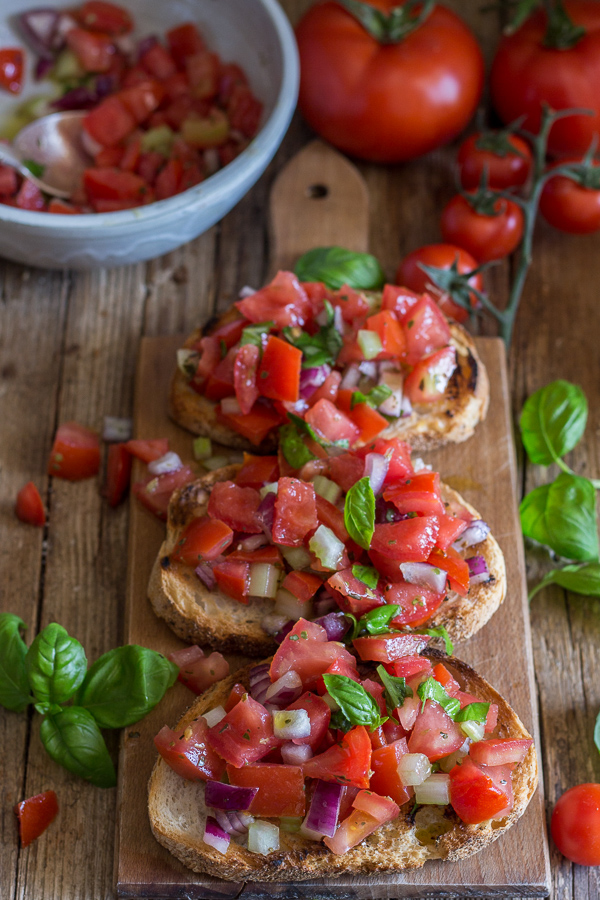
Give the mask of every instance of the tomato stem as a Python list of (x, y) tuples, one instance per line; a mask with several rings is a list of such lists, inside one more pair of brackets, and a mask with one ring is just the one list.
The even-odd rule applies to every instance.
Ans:
[(544, 46), (550, 49), (565, 50), (573, 48), (586, 34), (586, 30), (581, 26), (576, 25), (570, 17), (564, 7), (563, 0), (554, 0), (554, 3), (545, 2), (547, 21), (547, 27), (543, 42)]
[(434, 8), (435, 0), (410, 0), (402, 5), (394, 7), (388, 14), (365, 3), (360, 0), (337, 0), (340, 4), (358, 21), (371, 36), (381, 44), (398, 43), (423, 24)]

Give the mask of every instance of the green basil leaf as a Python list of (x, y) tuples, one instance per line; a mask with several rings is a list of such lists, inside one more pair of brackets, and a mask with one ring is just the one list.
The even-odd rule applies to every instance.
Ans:
[(43, 720), (40, 731), (42, 743), (53, 760), (71, 772), (99, 787), (113, 787), (116, 783), (116, 773), (105, 743), (97, 724), (90, 712), (77, 706), (69, 706), (62, 709), (58, 714), (49, 716)]
[(16, 615), (9, 613), (1, 613), (0, 618), (0, 705), (12, 711), (19, 712), (25, 710), (31, 700), (29, 685), (25, 664), (27, 648), (21, 636), (21, 631), (26, 629), (25, 623)]
[(481, 724), (486, 722), (487, 717), (491, 703), (475, 702), (466, 705), (465, 707), (459, 710), (454, 717), (455, 722), (474, 721)]
[(323, 678), (326, 688), (331, 697), (335, 700), (344, 716), (354, 725), (362, 725), (374, 729), (384, 722), (381, 718), (378, 704), (362, 685), (345, 676), (332, 674), (324, 674)]
[(456, 698), (450, 697), (439, 682), (435, 678), (429, 677), (419, 685), (417, 692), (424, 705), (427, 699), (435, 700), (442, 707), (453, 720), (460, 709), (460, 701)]
[(552, 570), (546, 574), (542, 580), (533, 588), (529, 595), (530, 599), (547, 585), (554, 583), (571, 592), (591, 597), (600, 597), (600, 563), (593, 562), (582, 565), (567, 565), (560, 569)]
[(417, 633), (431, 636), (443, 639), (445, 646), (445, 651), (447, 655), (452, 655), (453, 651), (453, 644), (445, 627), (442, 626), (423, 629), (419, 629)]
[(354, 727), (352, 722), (347, 718), (341, 710), (333, 711), (330, 718), (330, 728), (340, 730), (346, 733)]
[(250, 343), (254, 344), (262, 349), (263, 342), (262, 337), (265, 334), (269, 332), (274, 325), (274, 321), (266, 321), (247, 326), (243, 331), (240, 342), (240, 346)]
[(406, 698), (413, 696), (413, 691), (406, 683), (405, 677), (398, 677), (390, 675), (381, 664), (377, 666), (377, 671), (384, 687), (385, 697), (388, 711), (392, 716), (396, 708), (402, 707)]
[(103, 728), (122, 728), (137, 722), (154, 708), (177, 678), (178, 668), (163, 655), (147, 648), (135, 645), (126, 645), (107, 652), (91, 666), (78, 693), (77, 704), (91, 712), (99, 726)]
[(288, 342), (302, 351), (303, 356), (302, 363), (302, 368), (312, 368), (327, 364), (334, 364), (343, 345), (343, 337), (334, 325), (334, 312), (330, 303), (326, 299), (325, 307), (327, 314), (327, 324), (323, 326), (314, 334), (309, 334), (296, 327), (285, 327), (282, 334)]
[(291, 423), (281, 426), (279, 430), (279, 446), (287, 462), (295, 469), (299, 469), (308, 462), (317, 457), (306, 446), (295, 425)]
[(595, 489), (588, 479), (562, 472), (556, 480), (549, 485), (543, 485), (535, 489), (525, 496), (519, 507), (522, 529), (525, 536), (549, 547), (561, 557), (582, 561), (597, 560), (599, 553)]
[(386, 399), (392, 395), (392, 390), (385, 384), (376, 385), (367, 392), (366, 394), (360, 391), (354, 391), (351, 398), (351, 410), (358, 404), (365, 403), (374, 408), (379, 407)]
[(45, 166), (36, 161), (32, 159), (27, 158), (22, 160), (23, 165), (37, 178), (42, 178), (44, 174), (45, 170)]
[(391, 604), (376, 608), (363, 615), (358, 621), (356, 625), (356, 632), (355, 637), (363, 631), (367, 631), (371, 635), (375, 635), (388, 632), (390, 628), (390, 622), (392, 618), (398, 614), (399, 609), (398, 605)]
[(547, 466), (557, 461), (576, 446), (583, 434), (586, 426), (588, 410), (588, 404), (584, 393), (580, 387), (563, 380), (557, 380), (534, 393), (525, 402), (520, 420), (520, 425), (524, 446), (532, 462)]
[(329, 289), (338, 290), (345, 284), (357, 290), (376, 290), (382, 287), (385, 281), (385, 275), (377, 259), (370, 254), (351, 251), (338, 246), (313, 248), (300, 257), (293, 270), (300, 281), (324, 282)]
[(368, 550), (373, 536), (375, 524), (375, 497), (368, 477), (364, 477), (351, 487), (346, 496), (344, 507), (344, 521), (346, 529), (353, 540), (362, 547)]
[(51, 623), (42, 630), (33, 641), (26, 655), (25, 663), (31, 688), (37, 701), (58, 704), (66, 702), (76, 691), (84, 679), (87, 667), (87, 660), (83, 646), (58, 623)]
[(371, 589), (376, 589), (379, 578), (379, 574), (374, 567), (359, 565), (357, 564), (352, 566), (352, 575)]
[(594, 741), (595, 745), (600, 753), (600, 713), (598, 713), (595, 723), (594, 732)]

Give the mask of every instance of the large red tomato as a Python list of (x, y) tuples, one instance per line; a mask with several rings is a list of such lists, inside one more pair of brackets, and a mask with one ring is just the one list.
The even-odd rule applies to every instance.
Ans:
[(586, 783), (569, 789), (560, 797), (554, 808), (551, 821), (551, 831), (553, 840), (561, 853), (573, 862), (581, 865), (600, 866), (600, 784)]
[[(409, 25), (404, 34), (391, 41), (384, 35), (377, 37), (345, 8), (343, 0), (328, 0), (309, 9), (296, 28), (301, 66), (299, 106), (308, 123), (324, 138), (346, 153), (376, 162), (396, 162), (417, 157), (455, 138), (466, 126), (475, 110), (482, 91), (484, 72), (481, 52), (474, 37), (465, 24), (451, 11), (437, 4), (417, 28), (407, 9)], [(387, 13), (402, 6), (395, 0), (371, 0), (363, 5), (362, 19), (376, 18), (373, 9)]]
[(535, 132), (539, 130), (541, 105), (545, 103), (555, 110), (578, 107), (593, 110), (592, 116), (580, 115), (566, 117), (552, 126), (548, 146), (549, 152), (556, 155), (583, 154), (590, 145), (594, 135), (600, 133), (600, 4), (592, 0), (565, 0), (564, 7), (572, 22), (586, 31), (578, 37), (576, 33), (559, 44), (559, 38), (552, 36), (545, 10), (539, 9), (516, 31), (503, 37), (493, 62), (490, 77), (491, 94), (495, 108), (506, 124), (526, 115), (523, 127)]

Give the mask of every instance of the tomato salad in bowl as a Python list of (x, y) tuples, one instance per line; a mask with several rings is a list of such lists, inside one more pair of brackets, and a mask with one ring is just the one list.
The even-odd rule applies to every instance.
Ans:
[(172, 382), (169, 413), (180, 424), (195, 433), (207, 435), (226, 445), (269, 452), (276, 447), (278, 427), (296, 415), (324, 440), (349, 446), (364, 444), (379, 435), (406, 438), (415, 449), (427, 449), (440, 444), (465, 440), (486, 414), (489, 395), (487, 376), (471, 338), (461, 327), (447, 320), (430, 296), (387, 283), (381, 293), (356, 290), (346, 285), (333, 291), (320, 282), (301, 282), (293, 272), (281, 271), (261, 290), (244, 289), (242, 298), (224, 316), (192, 334), (178, 354), (178, 368)]
[(303, 440), (292, 424), (282, 429), (279, 456), (246, 456), (244, 464), (218, 470), (176, 491), (170, 503), (166, 538), (158, 554), (150, 580), (149, 596), (155, 610), (185, 640), (254, 655), (269, 652), (274, 640), (281, 641), (299, 618), (316, 620), (340, 638), (353, 628), (415, 629), (424, 625), (446, 629), (452, 639), (466, 639), (487, 621), (505, 597), (506, 577), (503, 556), (488, 526), (474, 509), (420, 461), (414, 467), (406, 442), (381, 438), (355, 451), (342, 451), (313, 439)]
[(398, 870), (420, 866), (429, 858), (458, 859), (470, 855), (494, 840), (520, 817), (536, 788), (537, 767), (533, 742), (515, 713), (484, 679), (457, 659), (423, 655), (428, 636), (384, 634), (357, 638), (350, 649), (330, 638), (322, 626), (300, 618), (270, 661), (238, 672), (200, 697), (173, 731), (165, 726), (154, 739), (160, 754), (150, 782), (149, 810), (154, 836), (189, 867), (230, 879), (299, 880), (318, 875)]

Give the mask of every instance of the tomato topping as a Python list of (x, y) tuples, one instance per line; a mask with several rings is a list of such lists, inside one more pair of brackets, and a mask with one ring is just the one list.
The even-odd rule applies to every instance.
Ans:
[(257, 370), (260, 358), (260, 350), (256, 345), (249, 343), (240, 347), (235, 356), (233, 371), (233, 376), (235, 395), (238, 401), (242, 414), (247, 415), (258, 399), (260, 393), (257, 384)]
[(247, 787), (258, 787), (258, 792), (253, 799), (248, 811), (252, 815), (268, 817), (303, 816), (306, 811), (306, 798), (302, 768), (298, 766), (266, 763), (256, 763), (237, 768), (228, 764), (227, 773), (231, 784)]
[(292, 570), (285, 577), (281, 586), (287, 590), (303, 602), (310, 600), (323, 584), (322, 580), (317, 576), (312, 573)]
[(399, 321), (402, 321), (409, 310), (415, 306), (421, 298), (421, 293), (417, 293), (403, 286), (401, 287), (396, 285), (386, 284), (383, 289), (381, 307), (384, 310), (389, 310), (395, 313)]
[(412, 404), (435, 402), (443, 396), (448, 386), (451, 377), (456, 369), (456, 351), (454, 347), (448, 346), (439, 350), (417, 362), (413, 370), (406, 378), (404, 384), (404, 390)]
[(362, 637), (353, 640), (353, 645), (362, 661), (372, 660), (379, 662), (392, 662), (400, 657), (418, 654), (422, 651), (429, 641), (429, 637), (424, 635), (408, 634), (394, 634), (390, 633), (376, 636)]
[(477, 824), (490, 819), (499, 818), (507, 814), (509, 805), (512, 809), (512, 785), (509, 768), (503, 767), (482, 767), (474, 763), (468, 756), (450, 771), (450, 801), (458, 816), (467, 824)]
[(48, 466), (48, 474), (74, 481), (81, 480), (95, 476), (99, 472), (100, 462), (99, 438), (97, 433), (75, 422), (68, 422), (60, 425), (56, 433)]
[(80, 65), (88, 73), (104, 73), (110, 71), (115, 55), (115, 46), (111, 37), (106, 34), (89, 32), (89, 30), (75, 27), (68, 31), (65, 38), (68, 47), (75, 54)]
[(419, 712), (412, 731), (408, 739), (408, 748), (410, 753), (424, 753), (432, 763), (458, 750), (464, 743), (465, 737), (458, 724), (454, 722), (441, 706), (434, 701), (427, 699), (423, 710)]
[(171, 560), (181, 562), (186, 565), (196, 567), (201, 560), (213, 560), (222, 553), (231, 545), (234, 535), (233, 530), (225, 523), (217, 519), (206, 517), (194, 518), (186, 527), (180, 536), (170, 556)]
[(209, 687), (229, 674), (229, 664), (222, 654), (216, 651), (206, 656), (199, 646), (193, 645), (173, 652), (167, 656), (175, 665), (179, 667), (178, 680), (196, 694), (201, 694)]
[(432, 666), (430, 661), (419, 656), (409, 655), (398, 658), (390, 663), (385, 664), (386, 671), (398, 677), (410, 678), (415, 675), (421, 673), (427, 675), (431, 674)]
[(353, 785), (360, 788), (368, 788), (372, 749), (367, 730), (364, 726), (356, 726), (347, 732), (340, 743), (335, 745), (304, 763), (302, 768), (305, 776), (346, 785)]
[(21, 847), (26, 847), (39, 837), (48, 827), (55, 818), (59, 810), (56, 793), (52, 790), (48, 790), (18, 803), (13, 809), (18, 819)]
[(167, 473), (151, 478), (144, 483), (134, 483), (132, 487), (133, 493), (143, 505), (161, 519), (166, 520), (170, 498), (175, 490), (188, 484), (195, 480), (197, 476), (187, 465), (174, 472)]
[(24, 60), (23, 51), (19, 48), (2, 48), (0, 51), (0, 88), (17, 95), (21, 92), (23, 84)]
[(202, 51), (205, 47), (204, 42), (195, 24), (190, 22), (186, 22), (167, 31), (166, 35), (169, 49), (173, 58), (177, 60), (193, 55)]
[(388, 420), (376, 410), (367, 403), (357, 403), (352, 409), (352, 397), (355, 391), (349, 390), (337, 390), (336, 406), (343, 411), (354, 424), (359, 432), (357, 439), (363, 442), (367, 442), (375, 438), (383, 430), (388, 427)]
[(118, 96), (114, 95), (106, 98), (96, 107), (87, 114), (83, 122), (83, 128), (97, 143), (104, 147), (111, 147), (117, 145), (135, 129), (136, 121), (123, 102)]
[(346, 441), (351, 445), (358, 439), (360, 431), (353, 421), (330, 401), (326, 399), (321, 399), (305, 413), (305, 420), (315, 431), (320, 437), (329, 442)]
[(523, 761), (533, 743), (531, 739), (494, 738), (475, 742), (469, 749), (469, 754), (475, 763), (487, 766), (502, 766), (512, 764), (517, 764)]
[(455, 515), (444, 511), (444, 515), (438, 516), (439, 529), (436, 541), (436, 547), (444, 552), (454, 543), (467, 527), (467, 522)]
[(442, 551), (437, 549), (432, 550), (427, 562), (447, 572), (449, 582), (452, 589), (464, 597), (468, 594), (470, 580), (468, 563), (452, 547), (448, 547), (446, 551)]
[(346, 568), (335, 573), (327, 580), (327, 584), (332, 590), (339, 606), (344, 612), (348, 612), (359, 618), (369, 611), (387, 603), (381, 592), (376, 588), (370, 588), (353, 574), (352, 568)]
[(280, 271), (268, 285), (235, 304), (237, 308), (246, 318), (255, 323), (272, 321), (277, 328), (281, 329), (287, 326), (302, 326), (311, 318), (312, 308), (308, 295), (294, 274), (289, 272)]
[(233, 530), (252, 534), (258, 534), (263, 532), (262, 522), (257, 513), (261, 502), (260, 494), (254, 488), (241, 486), (232, 481), (216, 482), (211, 490), (207, 509), (208, 515), (224, 522)]
[(165, 455), (169, 451), (168, 439), (164, 438), (150, 440), (136, 439), (128, 440), (123, 447), (132, 455), (144, 462), (149, 463), (158, 459)]
[(289, 343), (277, 337), (270, 335), (264, 350), (257, 377), (258, 388), (262, 396), (282, 401), (295, 402), (299, 399), (299, 388), (302, 357), (302, 351)]
[(391, 485), (383, 492), (384, 499), (392, 502), (401, 513), (407, 514), (413, 512), (423, 515), (434, 515), (438, 516), (444, 514), (444, 508), (440, 492), (440, 478), (439, 473), (426, 471), (417, 473), (404, 482)]
[(369, 311), (369, 304), (365, 295), (345, 284), (338, 291), (329, 292), (328, 297), (333, 306), (341, 308), (343, 320), (350, 324), (354, 323), (356, 319), (361, 318)]
[(246, 694), (219, 723), (208, 730), (208, 742), (212, 749), (228, 763), (237, 768), (259, 760), (281, 742), (273, 734), (272, 716), (262, 705)]
[(328, 730), (331, 716), (331, 710), (327, 703), (319, 696), (312, 692), (305, 692), (300, 698), (287, 707), (288, 710), (305, 709), (308, 715), (310, 722), (310, 735), (304, 738), (297, 738), (292, 741), (295, 744), (308, 744), (313, 751), (319, 748)]
[(133, 30), (133, 21), (127, 10), (122, 7), (103, 0), (87, 0), (75, 14), (77, 19), (83, 27), (92, 31), (104, 32), (113, 35), (126, 34)]
[(392, 627), (400, 627), (408, 625), (415, 627), (427, 621), (440, 606), (446, 596), (444, 592), (438, 593), (424, 588), (418, 585), (405, 583), (388, 584), (384, 590), (384, 600), (386, 604), (397, 604), (400, 608), (399, 612), (391, 621)]
[(407, 443), (396, 438), (389, 439), (379, 438), (365, 446), (357, 449), (356, 454), (363, 459), (367, 453), (374, 452), (385, 456), (388, 460), (388, 470), (385, 478), (384, 485), (403, 481), (414, 474), (411, 458), (411, 448)]
[(283, 567), (283, 560), (279, 548), (274, 545), (266, 545), (254, 550), (245, 550), (238, 545), (238, 549), (234, 550), (227, 555), (227, 560), (241, 560), (250, 563), (266, 563)]
[(436, 516), (423, 516), (408, 519), (397, 522), (376, 525), (371, 543), (371, 548), (381, 554), (399, 562), (420, 561), (427, 561), (434, 548), (439, 528)]
[(252, 443), (258, 446), (272, 430), (281, 424), (283, 418), (273, 409), (268, 407), (259, 400), (248, 414), (238, 414), (224, 413), (220, 407), (216, 407), (215, 414), (218, 421), (245, 437)]
[(349, 661), (350, 665), (354, 665), (354, 658), (341, 644), (327, 640), (327, 634), (324, 628), (301, 617), (283, 641), (274, 656), (270, 668), (270, 677), (273, 682), (292, 669), (298, 673), (305, 687), (310, 687), (318, 682), (318, 677), (327, 671), (330, 665), (340, 657)]
[(243, 466), (237, 474), (235, 480), (237, 484), (246, 487), (253, 487), (257, 489), (261, 487), (266, 483), (272, 483), (278, 480), (279, 474), (278, 458), (275, 456), (255, 456), (245, 453)]
[(332, 838), (325, 837), (323, 842), (335, 855), (342, 855), (354, 847), (376, 830), (381, 824), (377, 818), (361, 810), (355, 809), (341, 822)]
[(232, 561), (229, 558), (221, 562), (213, 564), (212, 570), (218, 586), (224, 593), (241, 603), (248, 604), (249, 600), (250, 580), (250, 564), (246, 561), (237, 559)]
[(316, 499), (313, 485), (294, 478), (282, 477), (278, 483), (278, 492), (275, 500), (273, 530), (273, 539), (275, 543), (293, 547), (302, 546), (305, 538), (309, 532), (314, 530), (318, 524)]
[(116, 443), (110, 445), (108, 449), (105, 483), (103, 492), (110, 506), (116, 506), (122, 501), (128, 489), (131, 475), (132, 457), (124, 443)]
[(448, 670), (442, 663), (439, 663), (433, 667), (432, 675), (442, 686), (449, 696), (455, 696), (460, 687), (459, 683), (456, 681)]
[(236, 683), (232, 688), (227, 701), (224, 705), (225, 712), (230, 712), (233, 708), (241, 699), (247, 691), (245, 687), (240, 683)]
[(380, 312), (372, 316), (367, 317), (366, 322), (367, 330), (373, 331), (379, 335), (382, 346), (382, 350), (375, 359), (379, 360), (403, 356), (406, 348), (406, 339), (395, 312), (388, 309), (382, 309)]
[(435, 303), (427, 294), (423, 294), (421, 298), (405, 315), (401, 323), (406, 337), (406, 362), (410, 365), (415, 365), (420, 359), (445, 346), (449, 343), (450, 335), (450, 329), (447, 321)]
[(384, 824), (396, 818), (399, 814), (399, 809), (397, 804), (389, 797), (380, 795), (374, 791), (368, 790), (361, 790), (356, 796), (353, 801), (353, 807), (358, 810), (368, 813), (378, 820), (380, 824)]
[(37, 488), (34, 483), (30, 481), (18, 492), (16, 501), (15, 512), (16, 516), (23, 522), (38, 527), (44, 527), (46, 520), (46, 512), (41, 497)]
[(219, 780), (225, 772), (225, 762), (212, 748), (209, 741), (209, 730), (205, 720), (201, 716), (191, 722), (182, 735), (165, 725), (153, 740), (161, 756), (170, 767), (183, 778), (190, 781), (196, 781)]
[(364, 475), (364, 461), (360, 456), (353, 453), (344, 453), (338, 456), (334, 456), (329, 459), (329, 476), (334, 481), (346, 492)]

